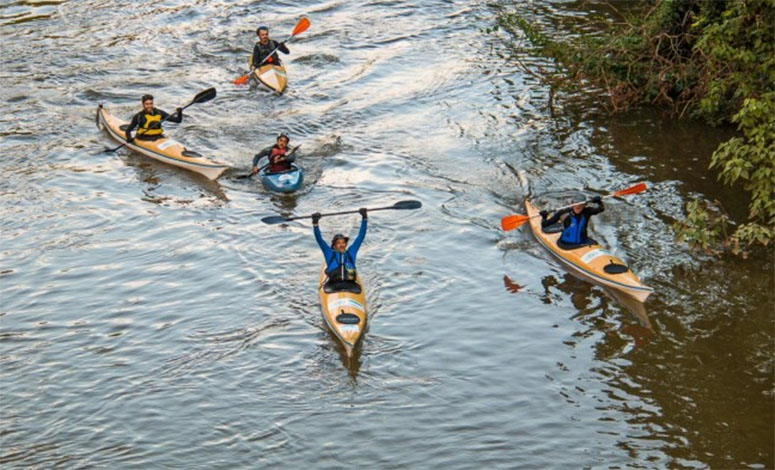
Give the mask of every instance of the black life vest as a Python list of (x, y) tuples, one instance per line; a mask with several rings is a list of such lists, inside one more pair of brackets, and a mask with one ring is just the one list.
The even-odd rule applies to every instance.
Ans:
[[(272, 52), (277, 48), (277, 43), (273, 40), (270, 39), (266, 44), (262, 44), (259, 42), (255, 43), (258, 50), (258, 57), (254, 57), (254, 60), (259, 61), (265, 59), (263, 63), (252, 63), (253, 67), (258, 67), (266, 65), (279, 65), (280, 61), (278, 56), (276, 52)], [(266, 58), (270, 51), (272, 54), (270, 57)]]

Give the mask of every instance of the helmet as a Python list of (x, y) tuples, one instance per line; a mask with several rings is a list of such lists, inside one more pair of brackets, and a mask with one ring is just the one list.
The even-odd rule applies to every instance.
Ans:
[(256, 32), (257, 36), (261, 30), (262, 31), (263, 30), (268, 32), (269, 30), (268, 26), (264, 25), (262, 25), (257, 28)]
[(143, 103), (146, 101), (150, 100), (152, 101), (154, 100), (153, 96), (149, 94), (146, 94), (142, 96), (141, 101)]
[(281, 133), (277, 136), (276, 141), (279, 141), (280, 138), (285, 137), (288, 142), (290, 142), (290, 139), (288, 135), (284, 133)]
[(344, 239), (345, 243), (348, 243), (349, 241), (349, 237), (347, 237), (340, 233), (337, 234), (336, 233), (332, 239), (331, 244), (332, 248), (339, 239)]
[(587, 200), (586, 195), (580, 192), (578, 192), (573, 195), (571, 199), (571, 203), (579, 203), (586, 202)]

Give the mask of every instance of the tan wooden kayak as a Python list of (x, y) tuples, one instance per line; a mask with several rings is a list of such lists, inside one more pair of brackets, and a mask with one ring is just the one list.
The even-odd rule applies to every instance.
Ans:
[(640, 302), (644, 302), (653, 291), (653, 289), (641, 283), (640, 279), (625, 265), (623, 261), (605, 250), (601, 245), (595, 244), (567, 250), (559, 247), (557, 242), (562, 232), (550, 233), (544, 232), (541, 226), (541, 217), (536, 217), (539, 213), (538, 209), (526, 200), (525, 204), (531, 227), (536, 239), (548, 250), (566, 266), (575, 272), (592, 281), (609, 287), (632, 297)]
[[(211, 180), (216, 180), (229, 166), (209, 160), (197, 152), (188, 150), (181, 144), (171, 138), (163, 138), (153, 141), (144, 141), (136, 139), (131, 143), (126, 144), (126, 147), (154, 159), (198, 173)], [(104, 109), (100, 104), (97, 111), (97, 122), (100, 129), (104, 129), (114, 139), (119, 142), (125, 142), (125, 128), (129, 123), (113, 116)]]
[(352, 358), (353, 350), (365, 331), (367, 319), (365, 292), (358, 276), (357, 282), (346, 282), (349, 291), (333, 291), (326, 283), (325, 264), (320, 274), (319, 291), (322, 313), (324, 319), (329, 328), (344, 346), (347, 356)]
[(265, 65), (254, 70), (253, 74), (258, 81), (264, 85), (280, 94), (283, 92), (287, 85), (287, 77), (285, 69), (282, 65)]

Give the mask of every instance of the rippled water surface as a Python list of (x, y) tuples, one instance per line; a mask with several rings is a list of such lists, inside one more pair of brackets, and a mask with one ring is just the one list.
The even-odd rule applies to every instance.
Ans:
[[(547, 105), (548, 90), (527, 72), (515, 60), (518, 53), (506, 33), (491, 32), (498, 6), (474, 1), (259, 2), (247, 1), (139, 1), (119, 8), (114, 1), (8, 1), (0, 5), (2, 111), (0, 127), (0, 463), (5, 468), (257, 468), (773, 468), (773, 256), (748, 260), (712, 259), (675, 244), (671, 226), (691, 198), (730, 198), (728, 210), (745, 210), (736, 191), (720, 188), (706, 166), (708, 155), (725, 132), (644, 113), (602, 119)], [(526, 228), (504, 234), (499, 218), (519, 211), (527, 195), (546, 205), (560, 203), (575, 189), (601, 195), (646, 180), (650, 191), (610, 203), (594, 224), (594, 234), (657, 291), (643, 306), (571, 276), (543, 251)], [(308, 221), (269, 226), (260, 217), (389, 205), (405, 198), (422, 200), (422, 210), (374, 212), (358, 259), (370, 309), (370, 328), (351, 362), (323, 326), (316, 291), (321, 258)], [(233, 167), (217, 183), (125, 150), (110, 155), (99, 151), (115, 144), (93, 124), (97, 103), (126, 118), (139, 109), (139, 96), (153, 92), (158, 107), (171, 111), (211, 85), (218, 89), (217, 99), (188, 108), (182, 125), (166, 124), (167, 134)], [(281, 96), (229, 83), (242, 74), (259, 24), (270, 24), (273, 38), (282, 40), (305, 13), (313, 25), (288, 44), (289, 89)], [(304, 188), (292, 197), (269, 194), (255, 181), (235, 178), (249, 169), (251, 157), (283, 131), (302, 146), (299, 161), (306, 170)], [(323, 218), (323, 234), (355, 233), (358, 216)], [(537, 21), (550, 22), (578, 5), (536, 2)]]

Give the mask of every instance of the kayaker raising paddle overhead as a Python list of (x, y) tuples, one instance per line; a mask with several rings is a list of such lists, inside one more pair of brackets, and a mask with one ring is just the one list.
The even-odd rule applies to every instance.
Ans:
[(318, 224), (321, 214), (317, 213), (312, 215), (313, 229), (315, 237), (324, 255), (326, 263), (325, 273), (328, 278), (328, 283), (339, 284), (343, 284), (354, 283), (357, 277), (356, 264), (357, 253), (365, 237), (367, 229), (367, 208), (362, 208), (357, 211), (361, 214), (362, 219), (358, 235), (352, 244), (347, 248), (349, 238), (341, 234), (336, 234), (329, 245), (323, 240)]
[(255, 46), (249, 63), (251, 70), (265, 64), (274, 65), (280, 65), (281, 61), (276, 51), (278, 50), (288, 55), (290, 52), (284, 42), (278, 42), (269, 38), (269, 30), (267, 26), (262, 25), (257, 29), (256, 33), (259, 39)]
[(562, 234), (556, 244), (563, 249), (572, 249), (591, 244), (597, 243), (588, 237), (587, 230), (591, 216), (598, 214), (604, 211), (604, 207), (600, 196), (595, 196), (590, 200), (598, 206), (596, 207), (587, 207), (587, 201), (585, 195), (581, 193), (577, 193), (572, 199), (573, 206), (557, 211), (554, 215), (547, 219), (549, 212), (544, 210), (540, 212), (542, 220), (541, 225), (543, 230), (561, 221), (563, 225), (563, 229)]
[(291, 163), (295, 161), (294, 149), (289, 152), (288, 145), (290, 138), (285, 134), (280, 134), (276, 140), (276, 144), (263, 150), (255, 155), (253, 159), (253, 164), (251, 173), (255, 174), (259, 171), (258, 164), (261, 158), (267, 157), (269, 160), (267, 170), (268, 173), (281, 172), (293, 169)]
[(162, 110), (158, 109), (153, 106), (154, 100), (152, 95), (146, 94), (141, 99), (143, 110), (134, 115), (131, 121), (125, 131), (126, 141), (131, 142), (135, 139), (131, 136), (131, 132), (136, 128), (138, 129), (135, 137), (140, 140), (147, 141), (153, 141), (163, 138), (162, 121), (178, 123), (182, 122), (182, 108), (177, 108), (175, 114), (171, 115)]

